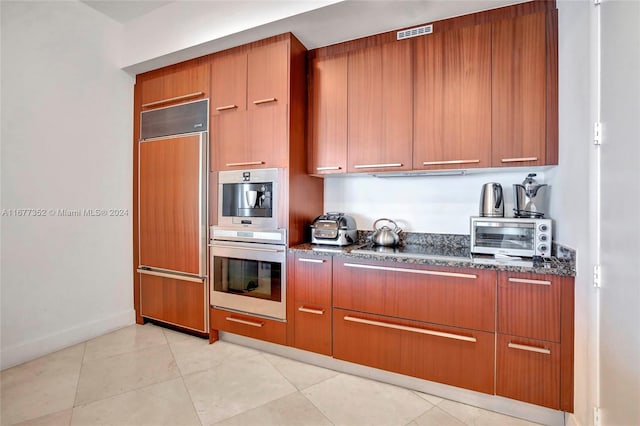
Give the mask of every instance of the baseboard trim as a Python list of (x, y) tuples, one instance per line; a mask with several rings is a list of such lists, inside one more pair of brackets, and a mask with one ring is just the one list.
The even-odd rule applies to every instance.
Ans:
[(118, 329), (135, 323), (135, 310), (132, 309), (123, 311), (104, 318), (85, 323), (63, 330), (52, 333), (45, 336), (37, 337), (15, 345), (4, 348), (0, 351), (0, 370), (12, 367), (48, 354), (74, 345)]
[(565, 416), (564, 412), (506, 398), (477, 392), (373, 368), (340, 360), (327, 356), (258, 340), (225, 332), (220, 332), (220, 340), (245, 346), (271, 353), (295, 360), (341, 372), (374, 380), (437, 396), (451, 400), (550, 426), (565, 426)]

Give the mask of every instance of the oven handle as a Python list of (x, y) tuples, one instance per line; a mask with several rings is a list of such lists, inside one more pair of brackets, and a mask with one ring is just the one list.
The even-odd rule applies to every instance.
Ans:
[(258, 251), (274, 253), (284, 252), (284, 248), (282, 249), (259, 248), (250, 247), (238, 246), (229, 245), (213, 244), (209, 244), (209, 247), (218, 248), (238, 249), (250, 251)]

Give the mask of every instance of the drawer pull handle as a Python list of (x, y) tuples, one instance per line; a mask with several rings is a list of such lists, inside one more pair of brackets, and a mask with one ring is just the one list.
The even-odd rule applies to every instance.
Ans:
[(147, 108), (153, 106), (171, 102), (192, 98), (204, 95), (204, 93), (202, 92), (195, 92), (188, 94), (179, 96), (165, 99), (148, 103), (142, 104), (142, 108)]
[(260, 322), (255, 322), (236, 318), (232, 317), (226, 317), (225, 319), (228, 321), (238, 323), (255, 327), (263, 327), (264, 323)]
[(312, 259), (304, 258), (300, 258), (297, 260), (301, 262), (314, 263), (324, 263), (325, 261), (326, 260), (320, 259)]
[(302, 306), (298, 308), (298, 311), (303, 312), (319, 315), (323, 315), (324, 314), (324, 310), (318, 309), (307, 308), (303, 306)]
[(434, 161), (422, 162), (423, 166), (434, 165), (438, 165), (459, 164), (463, 164), (480, 163), (480, 160), (476, 159), (472, 160), (454, 160), (438, 161)]
[(477, 341), (476, 337), (472, 337), (449, 333), (436, 331), (414, 327), (401, 325), (378, 321), (364, 319), (347, 315), (342, 318), (347, 321), (382, 327), (412, 332), (429, 335), (464, 341), (473, 342)]
[(316, 170), (319, 171), (326, 171), (337, 170), (341, 170), (341, 167), (339, 166), (322, 166), (320, 167), (316, 167)]
[(228, 167), (244, 166), (255, 165), (261, 165), (265, 163), (262, 161), (250, 161), (252, 162), (248, 162), (228, 163), (224, 164)]
[(386, 267), (360, 264), (344, 263), (344, 266), (347, 267), (378, 270), (409, 273), (419, 274), (440, 276), (461, 278), (472, 279), (477, 279), (477, 275), (473, 274), (456, 273), (426, 270), (389, 267)]
[(523, 345), (514, 343), (508, 343), (508, 347), (510, 348), (528, 351), (533, 352), (550, 355), (551, 351), (549, 349), (545, 348), (541, 348), (527, 345)]
[(258, 105), (267, 103), (276, 102), (277, 100), (277, 98), (273, 97), (274, 98), (269, 98), (252, 101), (254, 105)]
[(375, 168), (396, 167), (401, 167), (404, 165), (401, 163), (391, 163), (387, 164), (370, 164), (358, 165), (354, 165), (354, 168), (358, 169), (369, 168)]
[(191, 282), (198, 283), (204, 283), (205, 278), (200, 278), (180, 275), (172, 274), (156, 271), (139, 268), (137, 270), (138, 273), (153, 276), (178, 280)]
[(508, 278), (509, 283), (510, 282), (517, 283), (531, 284), (544, 285), (551, 285), (551, 281), (539, 280), (526, 279), (514, 278)]
[(215, 111), (222, 111), (234, 109), (238, 108), (238, 106), (233, 104), (230, 105), (222, 106), (214, 108), (217, 110)]
[(505, 158), (501, 159), (502, 164), (503, 163), (522, 162), (536, 161), (539, 159), (536, 157), (522, 157), (520, 158)]

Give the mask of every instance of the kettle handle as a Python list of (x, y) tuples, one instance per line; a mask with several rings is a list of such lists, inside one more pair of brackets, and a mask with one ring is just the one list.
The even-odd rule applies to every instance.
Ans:
[(496, 203), (494, 207), (495, 209), (499, 208), (502, 203), (503, 199), (503, 194), (502, 187), (499, 185), (494, 185), (494, 195), (496, 199)]
[(380, 229), (376, 226), (378, 222), (382, 221), (386, 221), (392, 224), (393, 224), (396, 229), (398, 228), (397, 224), (392, 220), (385, 218), (381, 218), (377, 220), (376, 220), (373, 225), (374, 230), (378, 230)]

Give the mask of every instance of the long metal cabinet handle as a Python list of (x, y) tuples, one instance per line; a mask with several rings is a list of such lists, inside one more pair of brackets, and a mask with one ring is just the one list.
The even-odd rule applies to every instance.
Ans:
[(536, 161), (539, 159), (536, 157), (523, 157), (521, 158), (505, 158), (501, 159), (502, 164), (503, 163), (520, 162)]
[(342, 318), (347, 321), (382, 327), (395, 329), (429, 335), (470, 342), (477, 342), (477, 338), (455, 334), (407, 326), (384, 322), (364, 319), (347, 315)]
[(533, 346), (517, 344), (513, 343), (508, 343), (508, 347), (510, 348), (522, 350), (539, 353), (545, 354), (549, 355), (551, 352), (549, 349), (545, 348), (541, 348)]
[(531, 284), (544, 285), (551, 285), (551, 281), (539, 280), (526, 279), (514, 278), (508, 278), (508, 282), (519, 283)]
[(155, 271), (148, 270), (139, 268), (138, 267), (137, 272), (142, 274), (160, 277), (192, 282), (200, 283), (204, 283), (204, 278), (200, 278), (185, 276), (178, 275)]
[(404, 165), (401, 163), (391, 163), (387, 164), (372, 164), (358, 165), (354, 165), (354, 168), (358, 169), (367, 168), (375, 168), (396, 167), (401, 167)]
[(276, 253), (283, 252), (285, 248), (281, 249), (277, 249), (257, 248), (251, 247), (237, 246), (218, 244), (210, 244), (209, 247), (219, 248), (238, 249), (242, 250), (255, 251), (267, 252)]
[(472, 160), (462, 160), (430, 161), (425, 162), (421, 163), (425, 166), (432, 165), (437, 165), (458, 164), (465, 164), (476, 163), (480, 163), (480, 160), (476, 159)]
[(297, 260), (301, 262), (316, 263), (324, 263), (325, 261), (326, 260), (320, 259), (312, 259), (304, 258), (300, 258)]
[(187, 99), (204, 95), (204, 92), (196, 92), (188, 94), (179, 96), (165, 99), (148, 103), (144, 104), (142, 104), (142, 108), (144, 108), (162, 104)]
[(322, 315), (324, 314), (324, 310), (318, 309), (307, 308), (303, 306), (302, 306), (298, 308), (298, 311), (314, 314), (318, 315)]
[(273, 97), (274, 98), (267, 98), (253, 101), (254, 106), (255, 105), (258, 105), (266, 103), (275, 102), (277, 101), (277, 98)]
[(316, 167), (316, 170), (319, 171), (327, 171), (335, 170), (339, 170), (343, 169), (339, 166), (322, 166), (320, 167)]
[(244, 166), (253, 165), (261, 165), (265, 163), (262, 161), (250, 161), (252, 162), (248, 162), (228, 163), (224, 164), (228, 167)]
[(227, 110), (234, 109), (238, 108), (238, 106), (233, 104), (230, 105), (222, 106), (214, 108), (217, 110), (215, 111), (222, 111)]
[(238, 323), (255, 327), (263, 327), (264, 323), (245, 320), (232, 317), (225, 317), (226, 321), (234, 322)]
[(426, 270), (389, 267), (386, 267), (360, 264), (344, 263), (344, 266), (347, 267), (388, 271), (410, 273), (416, 274), (433, 275), (440, 276), (461, 278), (472, 279), (477, 279), (477, 275), (473, 274), (469, 274), (446, 272)]

